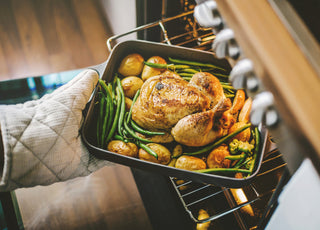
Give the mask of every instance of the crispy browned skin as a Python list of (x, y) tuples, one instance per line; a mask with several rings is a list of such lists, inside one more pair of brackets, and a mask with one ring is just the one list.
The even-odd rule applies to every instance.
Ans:
[(238, 114), (245, 102), (245, 94), (244, 90), (237, 90), (233, 103), (230, 109), (224, 112), (221, 117), (220, 122), (223, 126), (226, 129), (230, 128), (237, 120)]
[(171, 132), (172, 135), (176, 141), (182, 144), (189, 146), (203, 146), (208, 144), (212, 142), (223, 135), (223, 131), (222, 127), (218, 126), (219, 127), (214, 127), (215, 117), (220, 114), (218, 113), (222, 110), (228, 109), (231, 103), (229, 99), (224, 99), (212, 109), (204, 112), (201, 112), (189, 115), (181, 119), (174, 127)]
[(140, 95), (133, 107), (132, 114), (132, 118), (141, 126), (150, 130), (165, 130), (171, 133), (174, 139), (180, 143), (189, 146), (203, 146), (212, 142), (223, 135), (223, 128), (216, 125), (223, 112), (231, 107), (231, 101), (225, 97), (222, 86), (217, 78), (209, 73), (198, 73), (193, 76), (189, 83), (173, 72), (167, 71), (162, 74), (149, 78), (143, 85), (141, 89)]
[(169, 130), (182, 118), (190, 114), (205, 111), (210, 108), (211, 101), (206, 95), (190, 84), (178, 75), (166, 70), (163, 74), (149, 78), (143, 85), (141, 89), (140, 95), (133, 107), (132, 114), (132, 119), (140, 126), (150, 130)]
[(217, 104), (223, 99), (225, 98), (224, 92), (221, 84), (220, 83), (219, 79), (212, 75), (212, 74), (205, 72), (199, 72), (195, 74), (194, 74), (189, 83), (190, 84), (194, 86), (199, 90), (209, 97), (212, 103), (211, 107), (215, 106)]

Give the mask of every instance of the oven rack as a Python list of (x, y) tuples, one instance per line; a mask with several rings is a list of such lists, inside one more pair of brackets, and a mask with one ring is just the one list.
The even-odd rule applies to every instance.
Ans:
[[(158, 21), (140, 26), (133, 29), (124, 33), (112, 36), (107, 39), (106, 44), (109, 51), (111, 52), (114, 46), (118, 40), (122, 38), (132, 34), (136, 34), (141, 31), (145, 31), (156, 28), (160, 29), (162, 37), (159, 42), (162, 43), (166, 43), (172, 45), (191, 47), (197, 49), (206, 50), (210, 49), (215, 36), (210, 28), (205, 28), (201, 27), (194, 21), (193, 16), (193, 11), (188, 11), (190, 12), (185, 12), (172, 17), (162, 19)], [(170, 31), (170, 26), (173, 26), (173, 23), (180, 21), (188, 22), (189, 29), (181, 33), (181, 32), (176, 34), (172, 33), (168, 33), (168, 27)]]
[[(276, 148), (270, 152), (266, 153), (261, 166), (261, 169), (252, 183), (242, 188), (232, 188), (220, 187), (209, 184), (202, 184), (191, 181), (185, 181), (171, 177), (170, 180), (180, 201), (192, 220), (196, 223), (203, 223), (216, 220), (230, 214), (234, 214), (241, 229), (255, 229), (259, 225), (259, 221), (266, 219), (269, 210), (274, 204), (274, 199), (271, 197), (276, 194), (276, 189), (281, 190), (288, 179), (288, 175), (285, 173), (286, 169), (286, 163), (282, 160), (282, 155)], [(230, 206), (217, 212), (212, 206), (208, 207), (206, 203), (214, 204), (218, 204), (222, 201), (219, 199), (225, 199)], [(255, 208), (260, 210), (258, 214), (254, 213), (254, 216), (246, 217), (243, 216), (245, 211), (241, 211), (241, 209)], [(207, 210), (209, 217), (205, 219), (199, 220), (197, 216), (199, 208)], [(271, 178), (275, 179), (274, 184), (264, 188), (261, 182), (266, 181)], [(235, 196), (239, 193), (246, 196), (246, 201), (238, 202), (239, 198)], [(250, 218), (249, 222), (254, 223), (249, 227), (245, 220)], [(204, 190), (211, 191), (213, 192), (207, 192)]]
[[(290, 178), (286, 164), (282, 158), (282, 155), (275, 146), (273, 149), (266, 153), (259, 172), (254, 181), (250, 184), (238, 190), (236, 189), (220, 187), (208, 184), (202, 184), (190, 181), (184, 181), (181, 184), (178, 178), (169, 177), (169, 183), (172, 184), (178, 198), (194, 223), (199, 223), (212, 222), (229, 215), (233, 214), (238, 224), (240, 229), (262, 229), (272, 214), (273, 209), (277, 206), (277, 199), (282, 189)], [(193, 16), (193, 11), (188, 11), (172, 17), (164, 18), (158, 21), (140, 26), (124, 33), (112, 36), (106, 40), (107, 49), (111, 52), (114, 46), (126, 36), (143, 32), (156, 28), (160, 29), (162, 38), (157, 42), (209, 51), (213, 53), (211, 49), (215, 36), (211, 28), (203, 28), (198, 25)], [(209, 200), (220, 199), (222, 195), (228, 204), (225, 209), (210, 215), (207, 219), (198, 220), (197, 215), (197, 211), (195, 207)], [(187, 24), (185, 31), (175, 34), (171, 34), (172, 24), (178, 21), (182, 21)], [(269, 188), (261, 191), (257, 188), (257, 184), (261, 184), (260, 180), (266, 180), (267, 177), (273, 177), (275, 184)], [(235, 191), (251, 191), (251, 196), (245, 201), (240, 203), (235, 200)], [(260, 203), (258, 215), (249, 216), (240, 211), (248, 207), (253, 206)], [(213, 192), (203, 196), (205, 190), (212, 190)], [(182, 190), (183, 187), (190, 187), (185, 191)], [(191, 201), (189, 197), (195, 198)]]

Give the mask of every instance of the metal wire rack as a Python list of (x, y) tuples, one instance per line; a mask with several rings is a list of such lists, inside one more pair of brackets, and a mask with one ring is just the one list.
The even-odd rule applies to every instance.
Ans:
[[(261, 229), (271, 214), (276, 205), (277, 198), (283, 187), (289, 179), (289, 175), (287, 172), (286, 164), (282, 158), (282, 154), (276, 148), (270, 149), (266, 153), (259, 173), (251, 184), (239, 189), (217, 187), (213, 185), (196, 183), (191, 181), (184, 181), (177, 178), (169, 178), (179, 199), (192, 220), (196, 223), (212, 222), (229, 215), (233, 215), (239, 225), (239, 229)], [(162, 37), (159, 42), (171, 45), (175, 45), (210, 51), (215, 37), (211, 29), (201, 28), (193, 18), (193, 11), (188, 11), (169, 18), (165, 18), (156, 22), (141, 26), (122, 34), (116, 35), (109, 38), (106, 43), (109, 51), (111, 51), (117, 42), (128, 35), (157, 28), (160, 29)], [(200, 208), (208, 211), (209, 217), (201, 220), (197, 218)], [(177, 23), (184, 24), (182, 32), (172, 33), (172, 29)]]
[[(253, 182), (245, 187), (236, 189), (220, 187), (208, 184), (201, 184), (190, 181), (185, 181), (175, 178), (169, 178), (179, 198), (190, 217), (195, 223), (203, 223), (216, 220), (230, 214), (234, 214), (241, 229), (251, 229), (258, 226), (260, 220), (266, 218), (266, 213), (273, 204), (269, 202), (276, 189), (281, 189), (284, 182), (283, 174), (286, 169), (286, 164), (282, 158), (282, 154), (276, 149), (275, 149), (265, 154), (261, 169)], [(200, 209), (206, 210), (210, 217), (200, 220), (197, 217)], [(220, 207), (223, 199), (229, 205), (222, 208)]]
[[(170, 45), (174, 45), (190, 47), (197, 49), (206, 50), (210, 49), (212, 43), (216, 36), (213, 34), (211, 29), (201, 27), (194, 21), (193, 16), (193, 11), (189, 11), (180, 14), (169, 18), (165, 18), (160, 20), (156, 22), (151, 23), (135, 28), (125, 33), (113, 36), (107, 39), (107, 42), (106, 42), (108, 50), (111, 51), (119, 39), (129, 35), (134, 34), (138, 32), (157, 28), (160, 29), (162, 38), (160, 40), (161, 43), (166, 43)], [(187, 23), (188, 25), (183, 27), (184, 31), (179, 31), (175, 33), (171, 32), (172, 27), (180, 23), (178, 22), (186, 24)]]

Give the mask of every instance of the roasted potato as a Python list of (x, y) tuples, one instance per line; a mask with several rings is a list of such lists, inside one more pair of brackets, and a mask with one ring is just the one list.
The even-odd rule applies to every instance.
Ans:
[(175, 167), (175, 165), (177, 160), (176, 156), (177, 157), (181, 155), (182, 155), (183, 151), (182, 145), (179, 144), (175, 146), (172, 152), (172, 157), (173, 157), (168, 165), (168, 166)]
[(158, 159), (151, 155), (143, 149), (141, 147), (139, 150), (139, 159), (140, 159), (156, 163), (163, 164), (165, 165), (169, 163), (171, 159), (171, 154), (169, 150), (164, 146), (160, 144), (154, 143), (150, 143), (146, 145), (158, 154)]
[(133, 143), (129, 143), (131, 142), (126, 143), (120, 140), (114, 140), (110, 141), (107, 147), (107, 150), (123, 155), (133, 157), (137, 157), (138, 153), (138, 147)]
[[(249, 141), (251, 134), (250, 128), (249, 128), (247, 129), (246, 129), (240, 133), (236, 135), (236, 136), (232, 138), (235, 139), (239, 139), (237, 140), (242, 141), (244, 142)], [(245, 120), (240, 122), (236, 122), (233, 126), (231, 126), (228, 132), (229, 134), (237, 130), (246, 124)]]
[[(207, 230), (209, 228), (211, 221), (207, 221), (209, 222), (199, 223), (196, 225), (196, 230)], [(198, 220), (202, 220), (206, 219), (210, 217), (208, 213), (208, 212), (203, 209), (200, 209), (198, 213)]]
[(227, 145), (222, 145), (216, 148), (211, 152), (210, 153), (207, 158), (207, 164), (208, 168), (229, 168), (230, 166), (231, 161), (227, 159), (225, 159), (225, 157), (230, 155)]
[[(141, 76), (142, 80), (145, 81), (149, 78), (153, 76), (159, 75), (161, 73), (167, 69), (161, 69), (155, 68), (145, 65), (144, 65)], [(166, 60), (161, 57), (157, 56), (154, 56), (150, 58), (146, 61), (148, 62), (160, 64), (167, 64)]]
[(139, 54), (135, 53), (127, 55), (124, 59), (123, 58), (118, 69), (118, 71), (121, 75), (126, 76), (138, 76), (142, 71), (144, 64), (144, 58)]
[(126, 97), (125, 98), (125, 111), (128, 112), (130, 111), (130, 108), (133, 102), (130, 98)]
[(175, 166), (176, 168), (188, 170), (198, 170), (205, 169), (206, 167), (206, 163), (201, 159), (196, 157), (190, 156), (180, 156), (177, 160)]
[(129, 76), (121, 80), (121, 84), (123, 88), (125, 96), (132, 99), (135, 95), (138, 90), (140, 89), (143, 84), (143, 82), (141, 78), (134, 76)]

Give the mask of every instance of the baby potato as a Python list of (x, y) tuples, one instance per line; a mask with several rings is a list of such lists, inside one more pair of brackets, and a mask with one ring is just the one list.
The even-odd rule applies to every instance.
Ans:
[(126, 76), (138, 76), (142, 71), (144, 64), (144, 58), (139, 54), (135, 53), (127, 55), (124, 59), (123, 58), (118, 69), (118, 71), (121, 75)]
[(146, 145), (158, 154), (158, 159), (151, 155), (143, 149), (141, 147), (138, 154), (140, 159), (156, 163), (163, 164), (165, 165), (169, 163), (171, 159), (171, 154), (169, 150), (164, 146), (156, 143), (150, 143)]
[[(166, 70), (167, 69), (161, 69), (155, 68), (145, 65), (144, 65), (141, 76), (142, 80), (145, 81), (149, 78), (153, 76), (154, 76), (158, 75)], [(150, 57), (147, 61), (148, 62), (159, 64), (167, 64), (166, 60), (161, 57), (157, 56), (152, 56), (154, 57)]]
[(125, 97), (125, 111), (128, 112), (129, 112), (133, 101), (129, 98), (127, 97)]
[[(211, 221), (207, 221), (209, 222), (199, 223), (197, 223), (196, 228), (196, 230), (207, 230), (209, 228)], [(210, 217), (208, 213), (208, 212), (203, 209), (200, 209), (198, 213), (198, 220), (202, 220), (206, 219)]]
[(134, 76), (129, 76), (121, 80), (121, 84), (123, 88), (125, 96), (132, 99), (135, 95), (138, 90), (140, 89), (143, 84), (143, 82), (141, 78)]
[(213, 150), (208, 156), (207, 158), (207, 162), (208, 168), (229, 168), (230, 166), (231, 161), (229, 159), (225, 159), (225, 157), (230, 155), (227, 145), (221, 145)]
[(175, 166), (176, 168), (188, 170), (196, 170), (205, 169), (206, 167), (206, 163), (201, 159), (196, 157), (190, 156), (180, 156), (177, 160)]
[(135, 144), (130, 142), (126, 143), (120, 140), (113, 140), (111, 141), (110, 141), (107, 147), (107, 150), (123, 155), (131, 157), (137, 157), (138, 153), (138, 148)]

